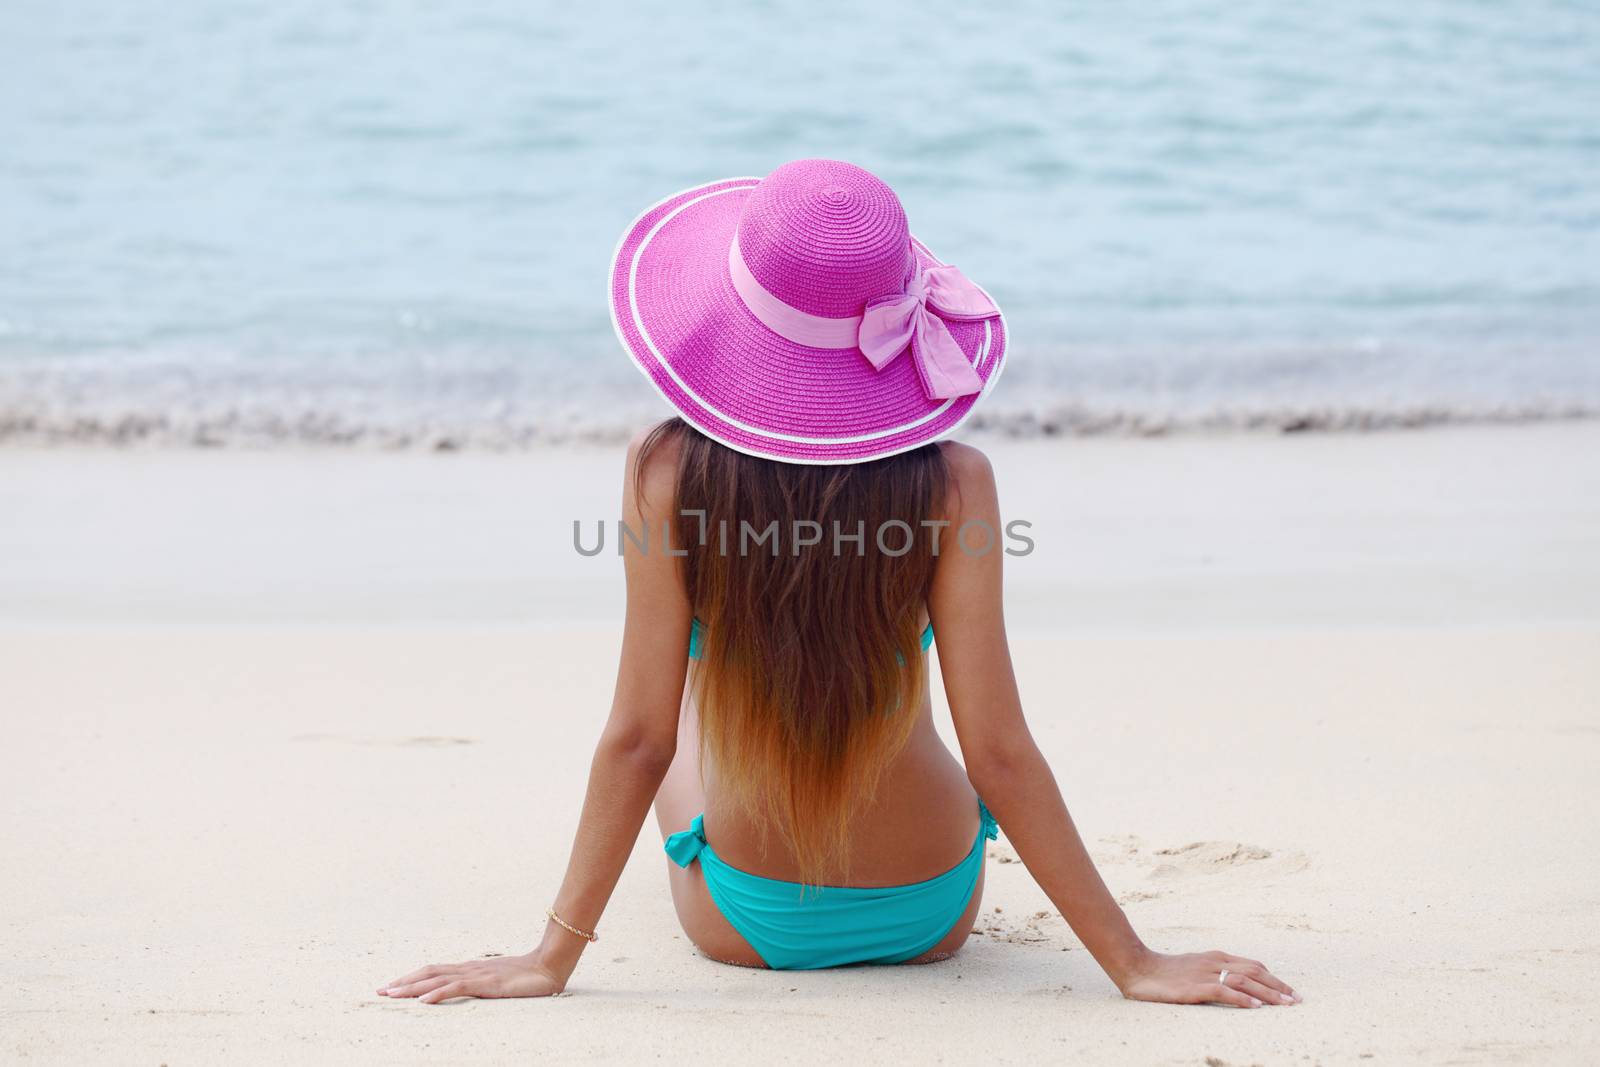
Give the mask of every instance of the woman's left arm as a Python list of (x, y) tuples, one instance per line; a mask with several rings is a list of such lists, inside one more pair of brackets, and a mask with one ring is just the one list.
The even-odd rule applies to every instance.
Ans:
[[(676, 563), (659, 542), (674, 499), (676, 474), (675, 449), (664, 446), (651, 453), (642, 481), (635, 480), (641, 441), (637, 438), (629, 448), (622, 515), (634, 532), (650, 531), (645, 552), (630, 544), (624, 553), (627, 588), (627, 612), (621, 659), (611, 712), (593, 756), (585, 799), (565, 877), (552, 905), (557, 915), (580, 930), (595, 931), (674, 755), (686, 669), (691, 613)], [(457, 997), (543, 997), (563, 991), (588, 941), (552, 921), (547, 922), (540, 945), (527, 954), (424, 967), (378, 989), (379, 995), (416, 998), (430, 1004)], [(635, 492), (636, 484), (643, 484), (643, 500)]]

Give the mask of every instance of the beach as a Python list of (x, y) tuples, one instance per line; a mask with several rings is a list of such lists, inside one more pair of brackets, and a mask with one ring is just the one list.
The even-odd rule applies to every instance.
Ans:
[[(1600, 1037), (1600, 182), (1598, 5), (1242, 5), (1088, 6), (856, 5), (845, 18), (797, 0), (751, 5), (473, 5), (88, 1), (66, 13), (21, 3), (0, 38), (0, 282), (0, 1064), (677, 1062), (1290, 1065), (1594, 1063)], [(417, 1005), (375, 991), (419, 966), (531, 949), (560, 883), (616, 675), (625, 601), (619, 522), (625, 442), (676, 409), (735, 448), (758, 439), (819, 459), (950, 432), (990, 454), (1000, 489), (1007, 631), (1029, 721), (1105, 879), (1151, 947), (1259, 958), (1306, 998), (1295, 1008), (1245, 1011), (1124, 1002), (1001, 837), (989, 847), (983, 911), (965, 949), (940, 965), (774, 974), (702, 960), (677, 926), (652, 818), (567, 992), (550, 1000)], [(916, 329), (890, 346), (866, 326), (893, 305)], [(953, 271), (893, 271), (902, 241)], [(935, 640), (934, 721), (955, 751)], [(973, 339), (970, 371), (940, 340), (940, 322)]]
[(27, 1063), (701, 1061), (1208, 1063), (1585, 1063), (1600, 1040), (1600, 830), (1593, 816), (1600, 740), (1600, 425), (1575, 423), (1376, 434), (979, 442), (995, 460), (1005, 518), (1030, 521), (1035, 551), (1007, 561), (1009, 630), (1029, 719), (1104, 875), (1149, 944), (1162, 950), (1224, 949), (1263, 960), (1305, 995), (1302, 1006), (1249, 1012), (1123, 1002), (1001, 840), (993, 843), (979, 928), (959, 956), (939, 965), (807, 973), (738, 970), (699, 959), (675, 925), (654, 821), (647, 824), (593, 945), (562, 998), (424, 1006), (375, 997), (379, 984), (419, 965), (530, 948), (563, 870), (592, 745), (609, 706), (621, 621), (620, 560), (574, 552), (572, 524), (617, 517), (621, 451), (578, 448), (444, 455), (325, 451), (5, 449), (0, 458), (0, 669), (3, 699), (0, 1058)]

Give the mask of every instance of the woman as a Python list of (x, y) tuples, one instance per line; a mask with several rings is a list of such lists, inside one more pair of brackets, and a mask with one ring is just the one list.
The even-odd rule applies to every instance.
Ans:
[[(623, 491), (627, 618), (614, 704), (595, 756), (570, 863), (538, 948), (526, 955), (423, 968), (378, 991), (433, 1003), (456, 997), (546, 996), (563, 991), (595, 929), (652, 803), (665, 841), (671, 890), (682, 929), (705, 956), (730, 964), (791, 968), (944, 960), (961, 948), (980, 908), (985, 843), (1001, 825), (1027, 868), (1127, 998), (1251, 1007), (1296, 1003), (1299, 996), (1258, 962), (1219, 952), (1166, 956), (1145, 947), (1101, 881), (1025, 722), (1003, 629), (1001, 514), (991, 466), (975, 448), (937, 441), (955, 429), (998, 378), (1008, 345), (1004, 320), (988, 295), (910, 236), (901, 204), (884, 183), (850, 164), (811, 159), (786, 165), (764, 179), (732, 179), (685, 191), (650, 208), (626, 232), (612, 265), (612, 311), (619, 336), (641, 370), (680, 414), (630, 446)], [(955, 760), (933, 728), (924, 654), (934, 638), (963, 760)]]

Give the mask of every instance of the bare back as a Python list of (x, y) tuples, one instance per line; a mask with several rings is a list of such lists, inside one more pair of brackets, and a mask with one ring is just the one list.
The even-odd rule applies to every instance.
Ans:
[[(878, 789), (859, 808), (852, 822), (847, 862), (848, 884), (871, 887), (902, 885), (930, 879), (954, 867), (970, 850), (979, 824), (976, 794), (963, 767), (935, 728), (931, 698), (926, 690), (914, 712), (916, 721), (906, 743), (885, 767)], [(803, 881), (798, 864), (775, 833), (723, 795), (715, 765), (702, 766), (693, 689), (686, 676), (675, 765), (670, 777), (690, 778), (673, 789), (690, 794), (683, 808), (704, 809), (706, 834), (724, 861), (753, 874), (784, 881)], [(677, 458), (676, 448), (666, 447), (648, 460), (647, 483), (670, 492)], [(670, 822), (663, 818), (663, 835), (684, 827), (681, 811)], [(957, 478), (972, 475), (959, 456), (953, 466)], [(935, 624), (935, 648), (943, 648), (940, 628)], [(957, 626), (946, 624), (951, 638), (959, 633)], [(960, 488), (954, 485), (952, 496), (959, 498)]]

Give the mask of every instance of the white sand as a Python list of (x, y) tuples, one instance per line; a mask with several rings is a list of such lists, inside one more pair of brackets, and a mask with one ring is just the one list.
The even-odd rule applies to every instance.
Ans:
[(1307, 996), (1301, 1007), (1246, 1012), (1123, 1003), (1003, 846), (994, 849), (982, 931), (955, 961), (929, 967), (784, 974), (736, 970), (697, 959), (675, 929), (655, 830), (649, 828), (567, 998), (427, 1007), (375, 998), (378, 983), (422, 962), (525, 949), (561, 873), (588, 755), (609, 700), (621, 601), (615, 556), (583, 561), (570, 550), (570, 518), (614, 514), (618, 458), (585, 453), (447, 457), (36, 452), (0, 453), (0, 856), (0, 1059), (66, 1063), (419, 1062), (638, 1059), (1149, 1063), (1587, 1063), (1600, 1043), (1600, 784), (1600, 427), (1576, 426), (1334, 438), (1071, 442), (993, 448), (1008, 516), (1034, 520), (1039, 551), (1011, 564), (1014, 646), (1032, 721), (1107, 876), (1149, 942), (1165, 949), (1225, 948), (1263, 958)]

